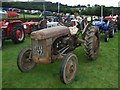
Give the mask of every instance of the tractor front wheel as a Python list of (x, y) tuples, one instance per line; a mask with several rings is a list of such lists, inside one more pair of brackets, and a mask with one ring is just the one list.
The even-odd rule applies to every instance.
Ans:
[(25, 72), (30, 70), (35, 67), (35, 63), (36, 64), (32, 59), (32, 55), (31, 50), (33, 50), (29, 47), (25, 48), (19, 53), (17, 60), (17, 65), (19, 69), (21, 72)]
[(114, 27), (111, 27), (109, 30), (109, 37), (112, 38), (114, 37)]
[(99, 31), (97, 27), (93, 26), (89, 27), (86, 33), (85, 39), (85, 43), (84, 43), (86, 55), (87, 56), (89, 60), (93, 60), (96, 59), (96, 58), (98, 54), (99, 46), (100, 42)]
[(68, 53), (63, 59), (61, 64), (60, 71), (60, 80), (65, 84), (71, 83), (73, 81), (76, 74), (77, 68), (78, 60), (76, 55), (71, 53)]
[(107, 31), (106, 30), (105, 35), (104, 41), (107, 42), (109, 41), (109, 32)]
[(15, 44), (22, 43), (24, 41), (25, 35), (24, 30), (22, 25), (18, 25), (20, 26), (13, 26), (12, 30), (11, 31), (11, 38), (14, 44), (15, 42)]

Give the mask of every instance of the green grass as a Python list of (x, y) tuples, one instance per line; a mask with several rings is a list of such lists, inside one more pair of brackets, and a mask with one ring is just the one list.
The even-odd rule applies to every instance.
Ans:
[(2, 87), (2, 50), (0, 50), (0, 90)]
[[(28, 14), (24, 14), (26, 18), (32, 18), (37, 17), (38, 19), (39, 15), (36, 15)], [(22, 13), (21, 15), (20, 13), (19, 18), (24, 18)]]
[(3, 64), (2, 71), (3, 69), (2, 74), (3, 74), (2, 78), (2, 82), (3, 88), (118, 88), (118, 33), (119, 32), (115, 33), (115, 37), (110, 39), (110, 40), (108, 43), (104, 42), (103, 37), (104, 39), (104, 35), (101, 35), (101, 41), (98, 58), (97, 59), (96, 61), (88, 61), (85, 55), (84, 48), (83, 44), (81, 47), (75, 49), (73, 52), (74, 53), (78, 56), (79, 61), (77, 74), (74, 81), (68, 85), (62, 84), (59, 78), (59, 70), (61, 62), (62, 61), (56, 61), (55, 63), (47, 65), (44, 65), (38, 64), (35, 68), (28, 72), (24, 73), (22, 73), (18, 70), (16, 62), (17, 62), (17, 58), (18, 54), (21, 50), (23, 48), (27, 46), (30, 46), (31, 43), (29, 38), (31, 37), (27, 36), (25, 42), (21, 44), (16, 44), (18, 45), (13, 44), (11, 40), (6, 41), (3, 48), (3, 53), (2, 66)]

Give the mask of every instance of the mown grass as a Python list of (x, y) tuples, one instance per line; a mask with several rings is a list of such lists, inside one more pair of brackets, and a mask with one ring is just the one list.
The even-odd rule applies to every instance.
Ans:
[(24, 18), (24, 16), (27, 18), (32, 18), (37, 17), (38, 19), (39, 15), (26, 14), (21, 14), (20, 13), (19, 18)]
[(74, 81), (68, 85), (62, 84), (59, 78), (59, 70), (61, 62), (62, 61), (56, 61), (55, 63), (47, 65), (43, 65), (39, 64), (32, 70), (28, 72), (24, 73), (22, 73), (18, 70), (16, 62), (17, 62), (17, 58), (18, 54), (21, 50), (23, 48), (27, 46), (30, 46), (31, 42), (30, 41), (30, 37), (26, 35), (26, 39), (24, 43), (20, 44), (13, 44), (11, 40), (6, 41), (3, 48), (2, 61), (2, 82), (3, 88), (118, 88), (118, 32), (116, 32), (115, 35), (115, 37), (110, 39), (110, 40), (108, 43), (104, 42), (103, 37), (104, 39), (104, 35), (101, 35), (101, 41), (100, 45), (99, 54), (97, 60), (93, 61), (88, 61), (85, 55), (84, 48), (83, 44), (81, 47), (75, 49), (73, 52), (74, 53), (78, 56), (79, 61), (77, 74)]

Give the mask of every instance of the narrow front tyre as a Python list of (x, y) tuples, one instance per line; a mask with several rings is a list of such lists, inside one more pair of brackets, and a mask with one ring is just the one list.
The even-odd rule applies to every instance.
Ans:
[(22, 49), (18, 56), (17, 61), (17, 65), (19, 69), (21, 72), (25, 72), (30, 70), (35, 67), (35, 63), (36, 64), (32, 59), (32, 55), (31, 50), (33, 50), (29, 47), (26, 47), (28, 48), (24, 48), (23, 51)]
[(60, 71), (60, 80), (65, 84), (71, 83), (74, 79), (76, 74), (77, 68), (78, 60), (76, 55), (72, 53), (69, 53), (65, 56), (64, 57), (61, 64)]

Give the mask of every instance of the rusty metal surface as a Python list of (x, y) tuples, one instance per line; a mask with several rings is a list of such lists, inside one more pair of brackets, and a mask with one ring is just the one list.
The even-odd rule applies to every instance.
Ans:
[(86, 33), (89, 27), (91, 27), (91, 24), (89, 22), (85, 27), (82, 32), (82, 36), (83, 40), (84, 40)]
[(41, 41), (37, 40), (32, 40), (32, 58), (34, 61), (35, 62), (39, 64), (47, 64), (51, 63), (51, 45), (47, 45), (47, 44), (46, 40), (39, 40)]
[(70, 34), (69, 28), (68, 28), (64, 26), (56, 26), (58, 27), (54, 27), (41, 30), (33, 32), (31, 35), (32, 49), (32, 58), (34, 61), (35, 62), (39, 64), (49, 64), (53, 62), (54, 61), (52, 57), (53, 56), (52, 53), (52, 47), (51, 49), (53, 42), (54, 44), (55, 39), (62, 36), (69, 34)]
[(60, 36), (62, 36), (70, 33), (69, 28), (64, 26), (55, 26), (57, 27), (53, 27), (44, 29), (37, 31), (31, 33), (31, 39), (37, 39), (41, 40), (50, 38)]

